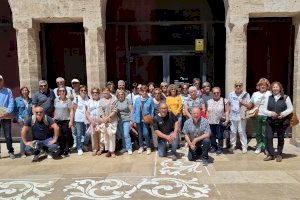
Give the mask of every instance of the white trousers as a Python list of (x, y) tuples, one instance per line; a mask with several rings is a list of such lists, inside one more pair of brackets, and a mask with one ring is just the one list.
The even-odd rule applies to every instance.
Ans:
[(238, 133), (239, 133), (240, 139), (242, 146), (243, 150), (245, 148), (247, 148), (247, 143), (246, 126), (246, 120), (244, 119), (242, 119), (238, 121), (231, 121), (231, 124), (232, 122), (230, 129), (231, 127), (230, 139), (231, 147), (235, 147), (236, 146), (237, 134)]
[(103, 142), (105, 145), (105, 150), (109, 151), (110, 152), (115, 152), (116, 140), (117, 122), (109, 122), (105, 124), (101, 124), (99, 130), (100, 128), (100, 135), (103, 135), (103, 141), (100, 142)]

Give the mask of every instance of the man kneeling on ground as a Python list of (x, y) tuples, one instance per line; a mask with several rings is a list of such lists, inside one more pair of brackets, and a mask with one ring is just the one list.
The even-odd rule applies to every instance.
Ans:
[(160, 103), (159, 108), (159, 114), (154, 117), (154, 121), (153, 128), (155, 132), (155, 133), (158, 137), (158, 153), (160, 157), (166, 157), (167, 155), (167, 146), (172, 143), (172, 160), (175, 161), (177, 160), (177, 155), (176, 150), (178, 146), (178, 139), (179, 123), (177, 118), (173, 113), (168, 111), (168, 107), (166, 103)]
[[(39, 107), (36, 107), (34, 115), (26, 121), (22, 130), (21, 135), (23, 141), (26, 146), (25, 147), (25, 152), (28, 154), (34, 155), (32, 162), (36, 162), (42, 154), (47, 153), (49, 159), (50, 158), (57, 157), (57, 155), (59, 151), (59, 147), (56, 143), (59, 135), (59, 128), (57, 124), (53, 121), (51, 117), (45, 115), (44, 111), (42, 107), (38, 106)], [(32, 130), (33, 141), (27, 141), (27, 137), (26, 136), (29, 130), (30, 127)], [(49, 132), (49, 128), (52, 128), (54, 131), (54, 135), (52, 138)]]
[(185, 139), (189, 146), (189, 148), (188, 157), (189, 161), (194, 161), (199, 158), (200, 158), (201, 155), (203, 166), (207, 166), (208, 164), (208, 153), (210, 149), (210, 136), (211, 132), (209, 124), (207, 120), (207, 119), (201, 117), (201, 112), (200, 108), (196, 107), (192, 109), (192, 118), (188, 119), (184, 124), (182, 131), (185, 136)]

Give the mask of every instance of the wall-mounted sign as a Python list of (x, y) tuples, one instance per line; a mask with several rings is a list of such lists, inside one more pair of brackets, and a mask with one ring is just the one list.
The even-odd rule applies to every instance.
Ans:
[(204, 39), (195, 39), (195, 51), (198, 52), (203, 52), (204, 50)]

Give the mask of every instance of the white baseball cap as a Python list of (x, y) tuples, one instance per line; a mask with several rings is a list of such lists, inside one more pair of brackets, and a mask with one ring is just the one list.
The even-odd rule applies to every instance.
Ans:
[(79, 83), (81, 82), (77, 79), (72, 79), (71, 83)]
[(2, 75), (0, 75), (0, 79), (3, 80), (4, 80)]

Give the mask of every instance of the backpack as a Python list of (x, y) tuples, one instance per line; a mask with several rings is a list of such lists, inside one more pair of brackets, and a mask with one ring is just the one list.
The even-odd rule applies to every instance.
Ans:
[[(32, 128), (35, 124), (37, 120), (35, 115), (32, 115), (31, 120), (31, 126)], [(44, 115), (43, 120), (44, 123), (47, 127), (49, 124), (49, 123), (47, 119), (47, 117), (48, 116)]]

